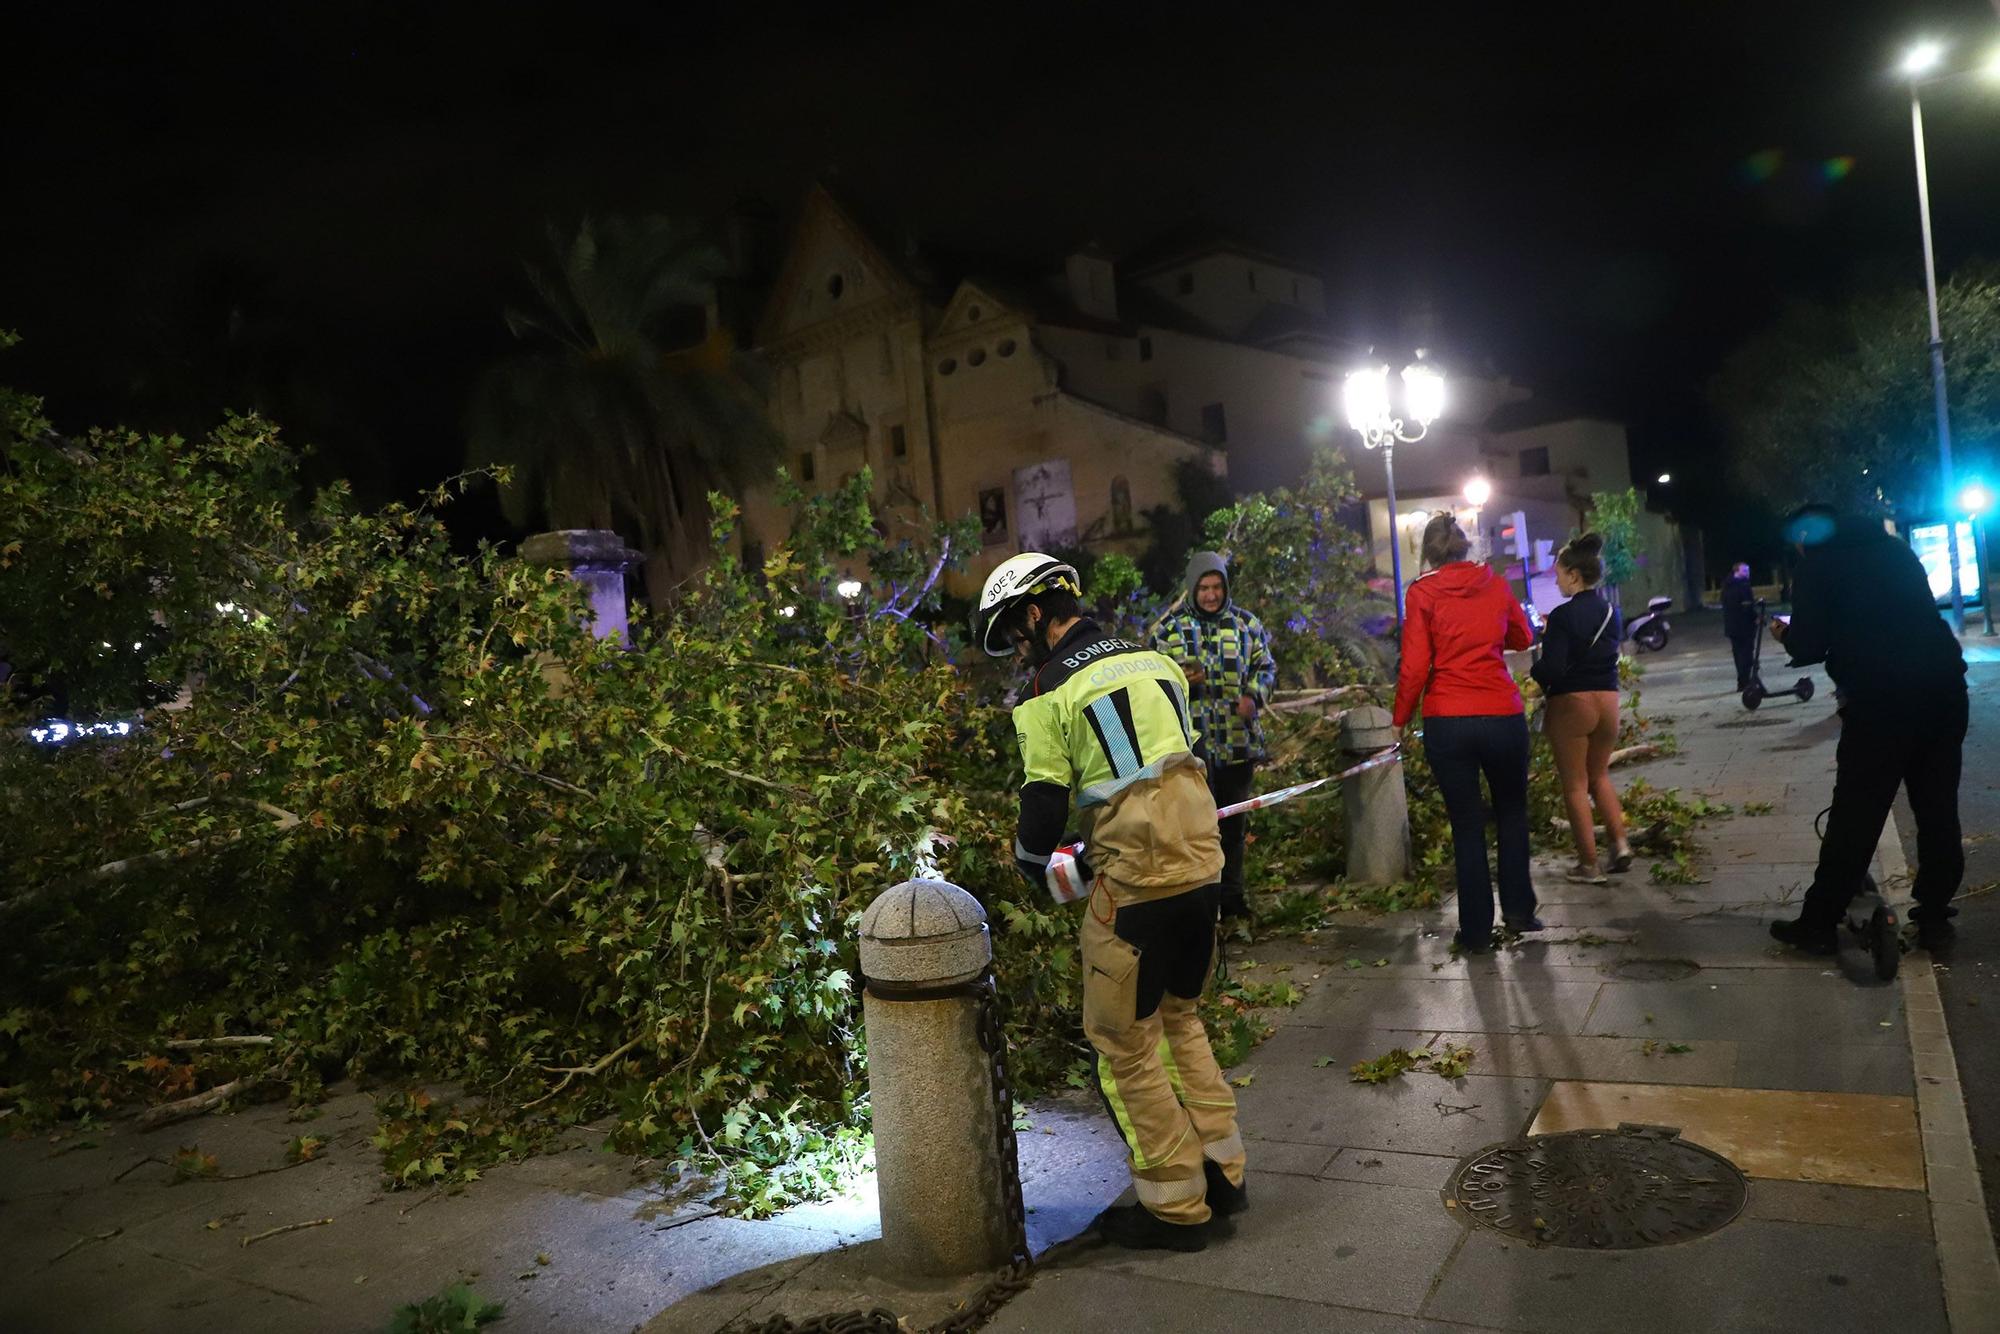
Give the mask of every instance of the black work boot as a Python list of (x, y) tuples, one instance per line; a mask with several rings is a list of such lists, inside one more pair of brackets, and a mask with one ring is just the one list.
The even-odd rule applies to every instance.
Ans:
[(1948, 951), (1956, 937), (1956, 929), (1949, 917), (1918, 917), (1917, 922), (1919, 948), (1935, 954)]
[(1219, 1217), (1230, 1217), (1246, 1211), (1249, 1206), (1247, 1194), (1247, 1179), (1244, 1185), (1232, 1185), (1221, 1166), (1212, 1160), (1203, 1160), (1206, 1180), (1206, 1200), (1213, 1214)]
[(1838, 951), (1838, 936), (1835, 927), (1812, 924), (1802, 917), (1800, 919), (1774, 921), (1769, 928), (1772, 937), (1805, 953), (1818, 956), (1832, 956)]
[(1107, 1208), (1096, 1220), (1096, 1229), (1107, 1243), (1129, 1249), (1163, 1249), (1184, 1252), (1196, 1252), (1205, 1249), (1210, 1235), (1209, 1225), (1186, 1225), (1169, 1223), (1156, 1217), (1141, 1204)]

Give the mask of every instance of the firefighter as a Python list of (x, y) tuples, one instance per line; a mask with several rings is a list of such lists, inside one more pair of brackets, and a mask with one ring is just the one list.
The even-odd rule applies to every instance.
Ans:
[(1210, 969), (1223, 860), (1216, 813), (1190, 721), (1186, 678), (1178, 666), (1157, 651), (1107, 635), (1081, 613), (1079, 577), (1071, 566), (1042, 553), (1023, 553), (1002, 563), (986, 581), (973, 617), (973, 638), (991, 656), (1021, 655), (1034, 669), (1033, 681), (1013, 714), (1024, 772), (1014, 856), (1024, 877), (1040, 888), (1075, 801), (1082, 827), (1090, 886), (1081, 928), (1084, 1031), (1095, 1051), (1098, 1087), (1127, 1149), (1137, 1205), (1105, 1210), (1097, 1225), (1106, 1240), (1129, 1248), (1204, 1249), (1221, 1218), (1247, 1208), (1244, 1147), (1236, 1123), (1234, 1097), (1214, 1058), (1195, 1008)]

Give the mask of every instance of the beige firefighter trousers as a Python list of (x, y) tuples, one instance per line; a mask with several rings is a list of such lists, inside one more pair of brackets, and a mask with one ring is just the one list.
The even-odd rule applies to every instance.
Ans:
[(1128, 1149), (1130, 1170), (1138, 1200), (1156, 1216), (1171, 1223), (1193, 1225), (1209, 1220), (1203, 1159), (1214, 1160), (1232, 1184), (1242, 1185), (1246, 1153), (1237, 1127), (1235, 1099), (1215, 1060), (1195, 1006), (1211, 965), (1217, 899), (1214, 885), (1177, 890), (1131, 889), (1098, 877), (1081, 925), (1084, 1031), (1097, 1056), (1096, 1073), (1102, 1096)]

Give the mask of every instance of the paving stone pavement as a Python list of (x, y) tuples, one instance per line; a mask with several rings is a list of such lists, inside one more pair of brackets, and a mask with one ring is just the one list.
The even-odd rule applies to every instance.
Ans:
[[(1954, 1300), (1949, 1321), (1940, 1255), (1991, 1249), (1991, 1235), (1968, 1230), (1942, 1143), (1925, 1120), (1923, 1190), (1828, 1184), (1816, 1176), (1868, 1176), (1878, 1145), (1864, 1141), (1831, 1168), (1817, 1147), (1842, 1140), (1842, 1125), (1813, 1116), (1882, 1115), (1901, 1138), (1903, 1170), (1920, 1122), (1907, 986), (1878, 983), (1852, 944), (1834, 961), (1782, 952), (1765, 933), (1770, 919), (1793, 915), (1817, 854), (1811, 819), (1827, 801), (1838, 725), (1829, 699), (1744, 714), (1718, 640), (1646, 660), (1645, 711), (1670, 718), (1681, 752), (1620, 774), (1755, 810), (1703, 826), (1705, 884), (1654, 885), (1643, 863), (1608, 887), (1574, 886), (1538, 865), (1546, 932), (1492, 958), (1448, 958), (1452, 909), (1336, 928), (1337, 952), (1389, 963), (1357, 972), (1334, 968), (1239, 1071), (1256, 1077), (1241, 1096), (1253, 1205), (1230, 1238), (1195, 1256), (1140, 1256), (1100, 1249), (1061, 1259), (1001, 1313), (995, 1331), (1082, 1330), (1112, 1323), (1162, 1330), (1254, 1327), (1399, 1331), (1976, 1330), (2000, 1328), (2000, 1308)], [(1743, 1215), (1713, 1234), (1683, 1243), (1609, 1253), (1531, 1244), (1461, 1221), (1439, 1196), (1459, 1156), (1521, 1134), (1542, 1110), (1603, 1085), (1622, 1102), (1695, 1105), (1705, 1117), (1749, 1116), (1732, 1130), (1762, 1137)], [(1383, 1087), (1352, 1084), (1346, 1066), (1390, 1047), (1451, 1042), (1474, 1047), (1472, 1072), (1451, 1082), (1416, 1072)], [(1903, 869), (1899, 848), (1887, 844), (1876, 873), (1892, 885)], [(1905, 956), (1906, 974), (1928, 978), (1926, 955)]]

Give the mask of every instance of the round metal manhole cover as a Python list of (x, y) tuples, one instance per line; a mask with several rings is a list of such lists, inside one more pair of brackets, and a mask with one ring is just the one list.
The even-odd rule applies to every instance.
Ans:
[(1487, 1148), (1459, 1162), (1444, 1191), (1446, 1205), (1468, 1221), (1535, 1244), (1601, 1250), (1628, 1249), (1673, 1244), (1715, 1232), (1736, 1219), (1746, 1201), (1747, 1183), (1742, 1173), (1720, 1155), (1682, 1140), (1669, 1128), (1625, 1126), (1616, 1131), (1575, 1131), (1539, 1136)]
[(1682, 980), (1696, 975), (1702, 967), (1692, 960), (1665, 958), (1621, 960), (1604, 965), (1602, 972), (1622, 980), (1643, 981), (1667, 981)]

